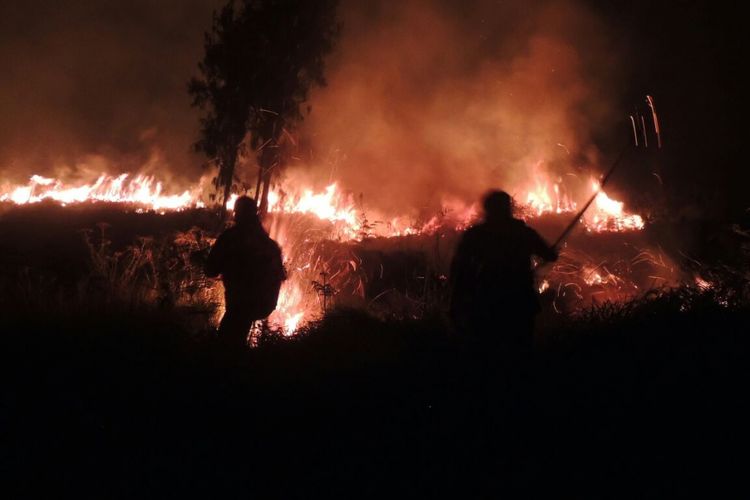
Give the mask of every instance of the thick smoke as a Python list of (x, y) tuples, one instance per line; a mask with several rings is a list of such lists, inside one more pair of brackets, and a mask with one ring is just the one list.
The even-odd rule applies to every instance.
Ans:
[[(489, 187), (502, 187), (517, 194), (529, 184), (537, 171), (561, 174), (599, 166), (593, 133), (609, 129), (619, 59), (611, 48), (604, 25), (581, 4), (560, 2), (411, 0), (341, 0), (342, 39), (328, 62), (328, 86), (312, 93), (312, 112), (303, 125), (304, 177), (323, 183), (335, 179), (354, 193), (363, 193), (367, 206), (403, 213), (435, 210), (446, 196), (471, 201)], [(5, 63), (0, 75), (0, 178), (23, 183), (32, 172), (88, 181), (98, 173), (145, 172), (182, 184), (198, 182), (202, 158), (190, 150), (198, 132), (198, 115), (191, 107), (185, 86), (202, 55), (202, 33), (210, 27), (211, 15), (225, 0), (185, 0), (114, 2), (95, 0), (52, 2), (32, 0), (0, 3), (0, 56)], [(255, 169), (246, 169), (247, 184), (254, 185)]]
[(191, 152), (191, 143), (197, 138), (198, 120), (186, 91), (186, 82), (195, 71), (202, 52), (203, 32), (210, 27), (212, 10), (225, 2), (218, 0), (115, 1), (85, 0), (58, 2), (27, 0), (0, 4), (0, 60), (4, 61), (0, 74), (0, 174), (4, 180), (24, 181), (33, 173), (91, 180), (92, 171), (117, 173), (149, 170), (160, 177), (193, 182), (200, 174), (201, 157)]
[(342, 4), (343, 33), (337, 53), (329, 61), (328, 86), (313, 93), (312, 112), (303, 126), (315, 158), (312, 169), (323, 182), (332, 177), (356, 193), (364, 193), (365, 204), (381, 209), (433, 211), (446, 196), (472, 201), (489, 187), (502, 187), (517, 195), (532, 182), (537, 172), (565, 173), (588, 169), (602, 171), (594, 136), (610, 125), (616, 96), (617, 59), (603, 24), (581, 5), (568, 2), (541, 2), (476, 0), (463, 2), (411, 0), (401, 2), (379, 1)]

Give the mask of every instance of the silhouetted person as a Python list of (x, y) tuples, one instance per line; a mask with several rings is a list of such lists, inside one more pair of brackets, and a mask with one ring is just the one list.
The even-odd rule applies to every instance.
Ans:
[(534, 255), (548, 261), (557, 260), (557, 252), (542, 239), (537, 232), (512, 215), (512, 199), (506, 192), (492, 191), (485, 196), (483, 204), (485, 216), (483, 221), (467, 230), (459, 243), (451, 268), (452, 297), (451, 304), (451, 317), (458, 328), (467, 331), (482, 341), (510, 354), (528, 352), (531, 348), (534, 317), (540, 308), (530, 259)]
[(279, 246), (271, 239), (262, 226), (257, 213), (256, 202), (251, 198), (244, 196), (237, 199), (234, 210), (235, 225), (221, 234), (210, 251), (206, 265), (206, 274), (210, 277), (221, 275), (225, 290), (225, 313), (221, 321), (218, 332), (220, 339), (229, 344), (240, 346), (244, 345), (249, 331), (254, 321), (266, 318), (276, 307), (281, 283), (286, 278)]
[[(523, 474), (528, 435), (536, 414), (532, 409), (533, 393), (532, 372), (533, 319), (540, 308), (530, 258), (535, 255), (549, 261), (557, 260), (557, 253), (532, 229), (512, 215), (512, 199), (506, 192), (492, 191), (484, 199), (484, 221), (466, 230), (458, 246), (451, 267), (452, 296), (450, 313), (456, 327), (474, 339), (470, 369), (479, 377), (475, 383), (476, 397), (471, 400), (477, 417), (477, 429), (481, 453), (491, 456), (501, 453), (509, 460), (504, 466), (521, 467), (513, 475)], [(495, 474), (491, 469), (486, 474)]]

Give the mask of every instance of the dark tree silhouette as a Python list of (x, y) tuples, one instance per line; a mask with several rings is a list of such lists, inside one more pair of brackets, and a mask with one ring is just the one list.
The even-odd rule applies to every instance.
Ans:
[(230, 194), (238, 157), (248, 145), (256, 155), (260, 169), (256, 194), (260, 199), (260, 209), (264, 214), (272, 175), (283, 161), (284, 138), (311, 108), (302, 109), (311, 88), (316, 85), (325, 86), (324, 58), (332, 49), (339, 31), (336, 15), (337, 0), (232, 0), (219, 11), (215, 12), (212, 29), (205, 34), (205, 54), (199, 65), (200, 76), (189, 81), (188, 89), (193, 99), (193, 105), (204, 111), (201, 121), (201, 138), (195, 145), (197, 151), (205, 153), (210, 163), (219, 168), (214, 184), (223, 190), (224, 206)]

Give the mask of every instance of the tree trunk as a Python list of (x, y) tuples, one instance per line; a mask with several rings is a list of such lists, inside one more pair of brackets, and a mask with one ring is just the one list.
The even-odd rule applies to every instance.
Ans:
[(263, 217), (267, 214), (268, 208), (268, 197), (270, 189), (271, 173), (271, 168), (267, 168), (263, 174), (263, 188), (259, 211), (260, 216)]
[(234, 150), (227, 154), (220, 168), (220, 179), (223, 185), (223, 200), (221, 214), (222, 221), (226, 220), (227, 214), (227, 204), (231, 195), (231, 190), (237, 156), (237, 152), (235, 148)]
[(262, 188), (259, 201), (259, 214), (262, 219), (267, 214), (268, 208), (268, 197), (270, 190), (270, 185), (273, 168), (277, 165), (279, 157), (279, 152), (278, 148), (275, 144), (272, 146), (266, 146), (261, 153), (259, 160), (260, 160), (259, 186), (262, 181)]
[(262, 165), (259, 165), (258, 177), (257, 180), (256, 187), (254, 195), (256, 206), (257, 207), (261, 198), (261, 189), (263, 177), (263, 169)]

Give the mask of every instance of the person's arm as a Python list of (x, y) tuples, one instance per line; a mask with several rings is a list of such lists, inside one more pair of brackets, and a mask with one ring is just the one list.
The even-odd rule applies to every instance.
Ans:
[(547, 243), (537, 232), (530, 228), (528, 228), (531, 245), (531, 249), (533, 254), (538, 256), (548, 262), (553, 262), (557, 260), (559, 255), (556, 249), (548, 245)]
[(207, 277), (216, 277), (222, 272), (223, 264), (225, 260), (225, 236), (223, 233), (216, 241), (211, 249), (206, 262), (204, 270)]

